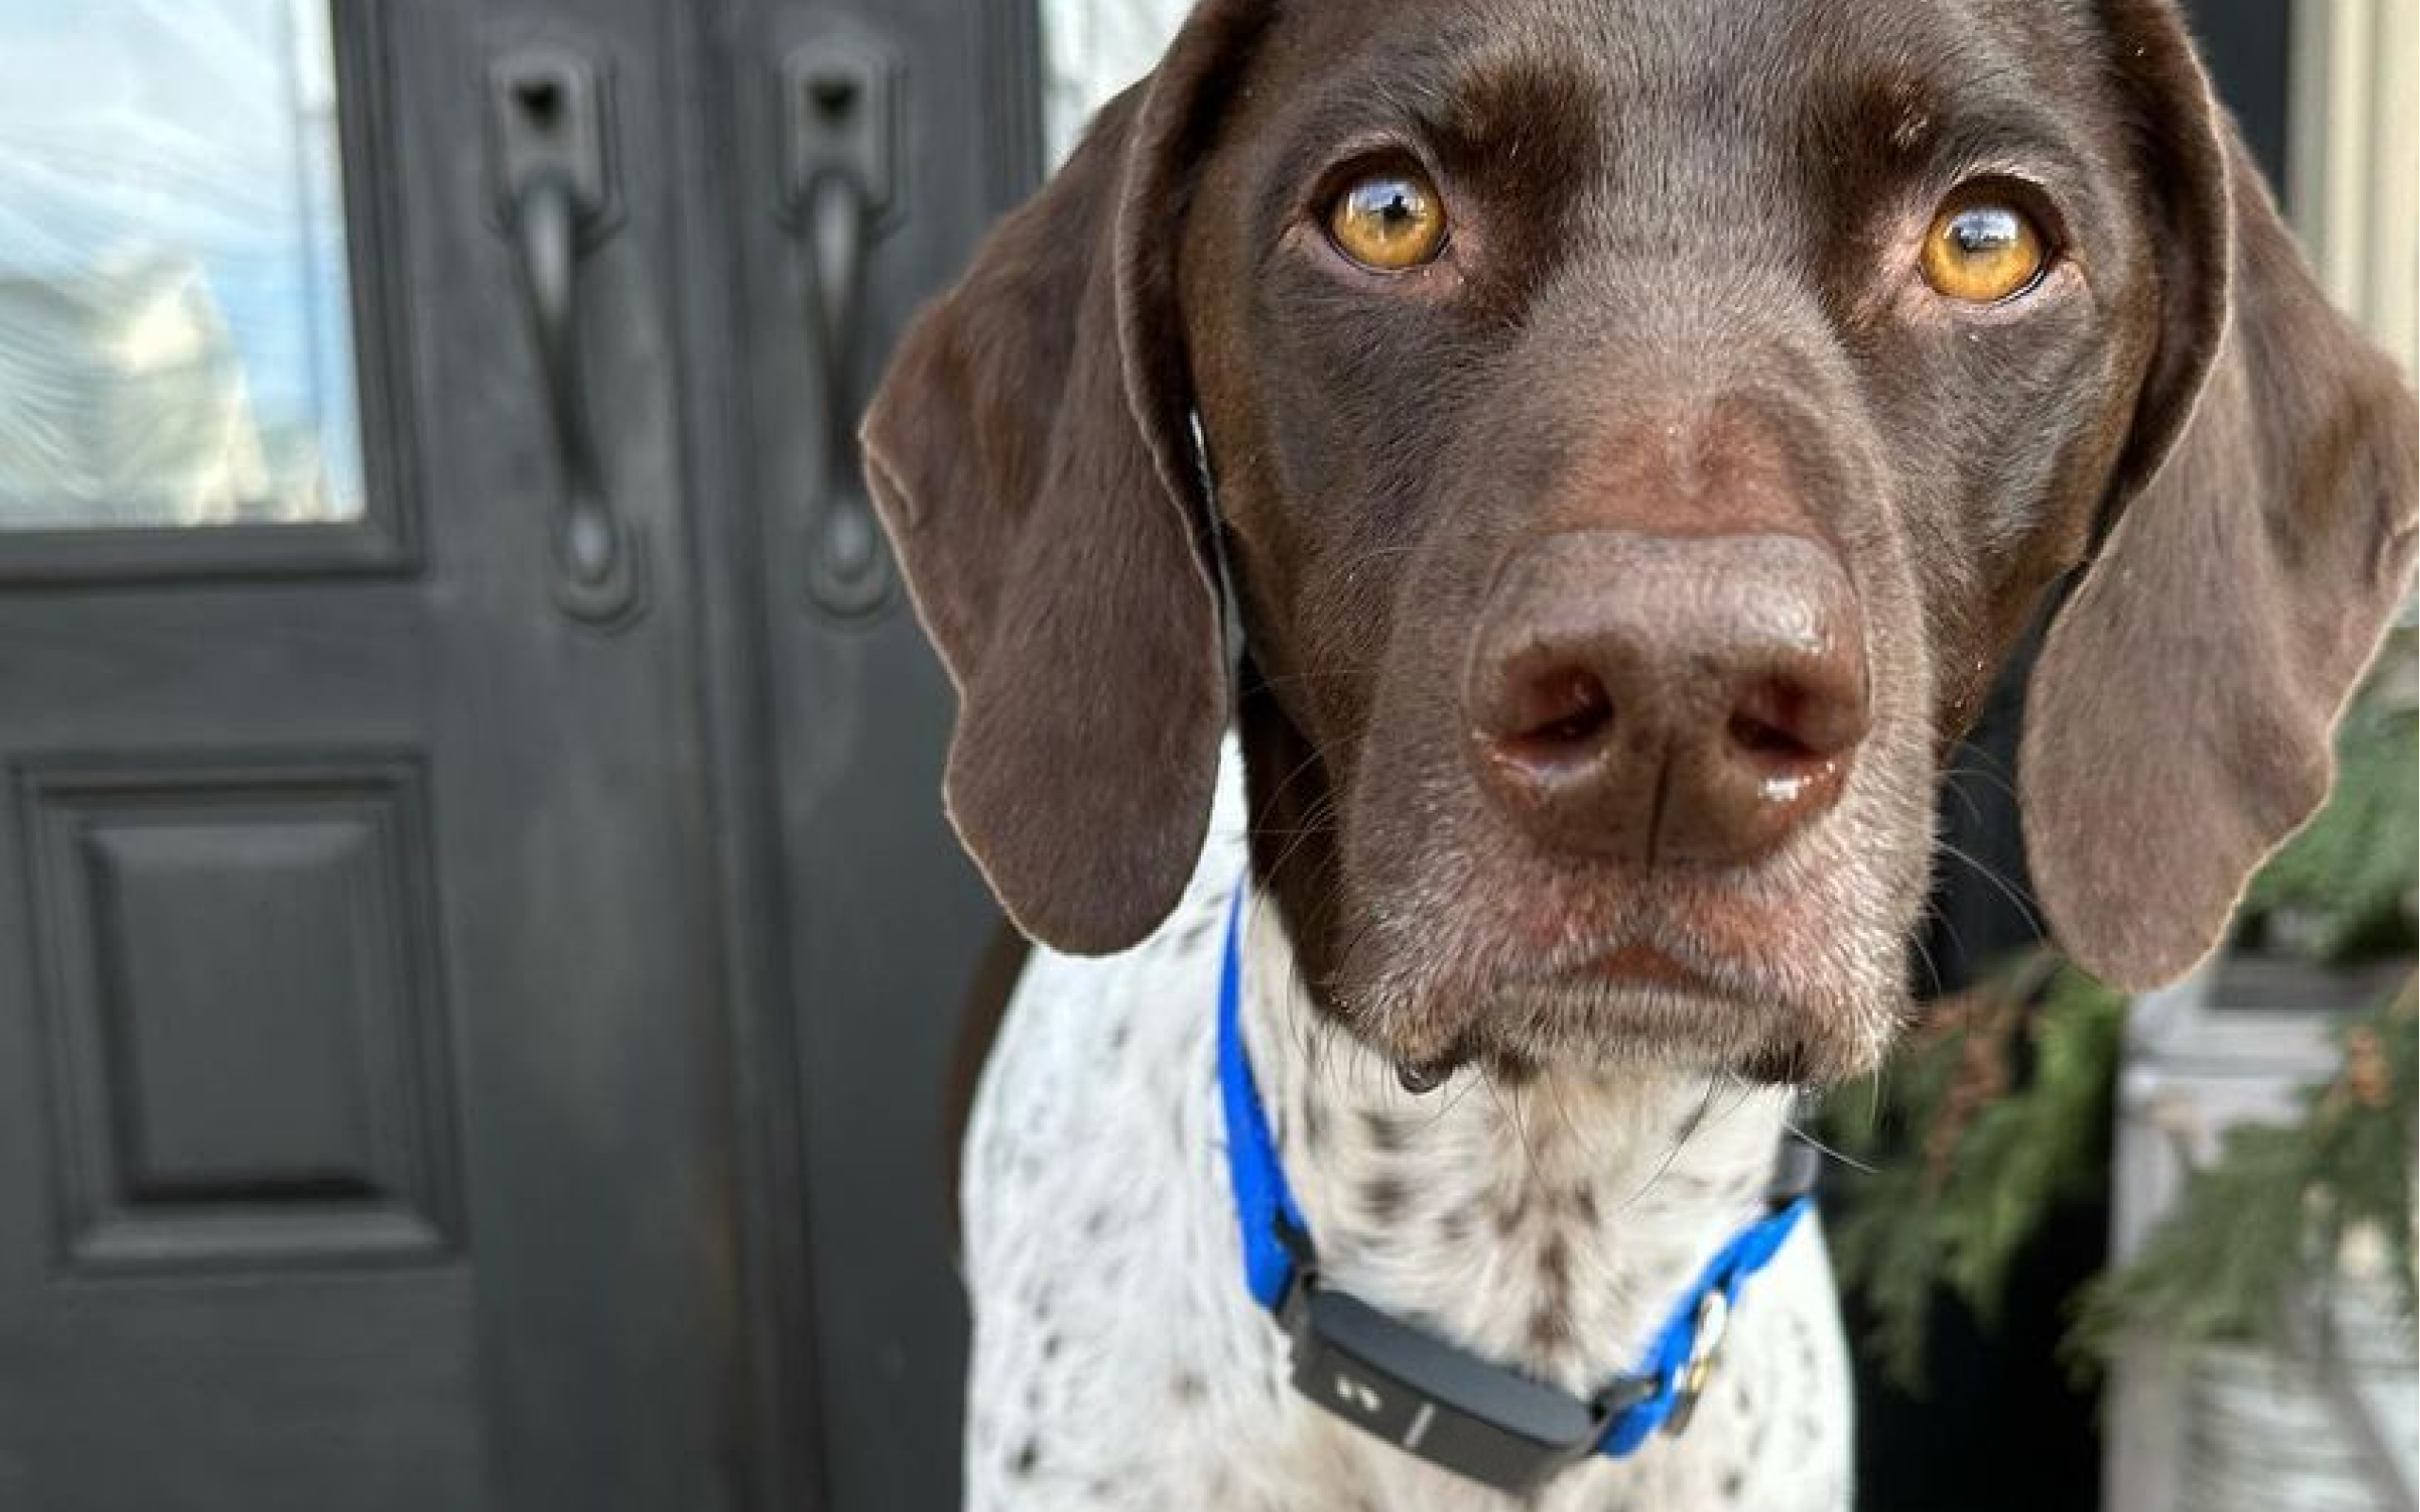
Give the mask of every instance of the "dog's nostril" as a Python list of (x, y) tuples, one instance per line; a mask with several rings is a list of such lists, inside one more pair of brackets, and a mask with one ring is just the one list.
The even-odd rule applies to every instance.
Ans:
[(1732, 714), (1727, 727), (1727, 735), (1733, 746), (1747, 755), (1778, 765), (1789, 765), (1816, 759), (1816, 753), (1801, 740), (1781, 726), (1749, 713), (1740, 713)]
[(1526, 691), (1522, 705), (1502, 743), (1513, 755), (1550, 760), (1596, 744), (1614, 720), (1613, 699), (1599, 678), (1584, 670), (1567, 669), (1535, 680)]
[(1850, 719), (1847, 711), (1831, 707), (1821, 694), (1789, 679), (1772, 679), (1751, 685), (1738, 698), (1725, 725), (1725, 736), (1734, 752), (1759, 766), (1789, 772), (1825, 763), (1855, 737), (1835, 729)]
[(1575, 701), (1573, 711), (1540, 726), (1530, 732), (1530, 737), (1538, 741), (1561, 744), (1578, 744), (1589, 741), (1611, 723), (1612, 713), (1610, 701), (1595, 689), (1592, 679), (1580, 679), (1579, 689), (1586, 690)]
[(1589, 673), (1564, 673), (1556, 678), (1546, 678), (1536, 692), (1536, 717), (1521, 734), (1532, 740), (1561, 740), (1561, 744), (1588, 740), (1614, 722), (1614, 696)]

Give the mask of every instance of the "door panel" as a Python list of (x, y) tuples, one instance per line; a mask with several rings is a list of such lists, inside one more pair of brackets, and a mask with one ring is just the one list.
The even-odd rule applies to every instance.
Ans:
[[(107, 443), (50, 457), (17, 429), (0, 435), (0, 480), (43, 479), (0, 536), (0, 1507), (18, 1512), (190, 1508), (708, 1508), (737, 1504), (735, 1242), (715, 846), (706, 781), (673, 326), (678, 174), (660, 122), (680, 109), (659, 63), (681, 16), (655, 0), (584, 4), (575, 22), (420, 0), (336, 0), (329, 11), (346, 201), (338, 258), (305, 215), (270, 239), (292, 252), (268, 284), (341, 263), (349, 284), (306, 320), (253, 311), (240, 247), (143, 284), (156, 325), (104, 330), (64, 359), (90, 416), (112, 402), (103, 358), (156, 344), (193, 359), (173, 386), (136, 385), (181, 450), (129, 471)], [(558, 590), (564, 475), (487, 152), (484, 75), (492, 58), (539, 40), (592, 57), (611, 85), (619, 222), (576, 249), (577, 377), (598, 417), (600, 487), (647, 555), (646, 596), (609, 626), (565, 613)], [(7, 0), (0, 34), (77, 30), (86, 62), (310, 32), (301, 1)], [(0, 310), (129, 309), (100, 232), (17, 261)], [(184, 145), (257, 105), (242, 80), (280, 77), (257, 59), (201, 76), (236, 94), (169, 134)], [(158, 223), (275, 218), (190, 175)], [(102, 180), (159, 176), (98, 121), (83, 133)], [(358, 412), (360, 479), (349, 503), (342, 425)], [(243, 154), (207, 141), (193, 149), (222, 170)], [(291, 115), (327, 103), (307, 87), (278, 107)], [(350, 338), (323, 329), (347, 305)]]
[(295, 768), (28, 765), (21, 782), (29, 865), (40, 902), (38, 951), (52, 1095), (59, 1244), (71, 1275), (244, 1267), (335, 1266), (442, 1259), (460, 1244), (451, 1062), (437, 980), (423, 775), (415, 763), (370, 758)]

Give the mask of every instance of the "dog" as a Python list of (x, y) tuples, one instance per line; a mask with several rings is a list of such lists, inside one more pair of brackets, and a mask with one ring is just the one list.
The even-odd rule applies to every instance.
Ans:
[[(1150, 77), (1106, 107), (1061, 172), (998, 228), (900, 345), (862, 430), (870, 490), (960, 702), (944, 784), (952, 820), (1015, 925), (1040, 944), (990, 1052), (966, 1143), (962, 1257), (975, 1314), (965, 1464), (970, 1506), (1005, 1508), (1828, 1510), (1850, 1498), (1849, 1378), (1819, 1230), (1767, 1189), (1794, 1093), (1874, 1067), (1904, 1019), (1942, 764), (2029, 627), (2048, 621), (2029, 682), (2018, 782), (2031, 878), (2058, 943), (2086, 969), (2129, 988), (2175, 978), (2214, 948), (2248, 872), (2317, 806), (2330, 780), (2330, 729), (2408, 582), (2414, 543), (2414, 407), (2399, 373), (2326, 306), (2210, 88), (2171, 0), (1202, 0)], [(1657, 1400), (1653, 1431), (1616, 1452), (1612, 1428), (1532, 1455), (1508, 1400), (1614, 1418)], [(1222, 742), (1231, 727), (1243, 790), (1219, 801)]]

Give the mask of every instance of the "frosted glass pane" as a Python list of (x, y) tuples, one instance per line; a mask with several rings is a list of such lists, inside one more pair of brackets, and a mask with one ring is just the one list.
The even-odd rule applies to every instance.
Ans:
[(0, 529), (180, 526), (353, 519), (363, 505), (328, 0), (0, 0)]

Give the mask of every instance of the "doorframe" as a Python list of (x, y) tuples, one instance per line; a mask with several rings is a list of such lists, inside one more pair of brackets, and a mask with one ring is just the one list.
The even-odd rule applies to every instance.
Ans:
[[(720, 948), (723, 1045), (741, 1295), (733, 1299), (730, 1400), (738, 1404), (733, 1467), (742, 1503), (775, 1512), (831, 1506), (823, 1428), (827, 1384), (819, 1377), (798, 1015), (810, 1000), (794, 979), (782, 926), (790, 908), (772, 696), (772, 614), (796, 609), (769, 604), (761, 559), (766, 513), (785, 507), (761, 490), (740, 383), (750, 335), (767, 327), (741, 306), (747, 282), (735, 275), (747, 218), (775, 213), (776, 187), (736, 181), (737, 112), (691, 106), (661, 124), (674, 159), (690, 166), (679, 198), (690, 204), (672, 244), (680, 389), (690, 557), (708, 582), (692, 597), (701, 661), (695, 684), (697, 726), (704, 731), (708, 817), (717, 836), (715, 913)], [(1039, 0), (970, 0), (982, 64), (985, 178), (994, 190), (987, 219), (1013, 207), (1040, 182), (1042, 160)], [(770, 84), (765, 60), (749, 46), (770, 14), (851, 9), (879, 15), (882, 0), (784, 6), (778, 0), (715, 0), (664, 7), (660, 40), (669, 102), (724, 101)]]

